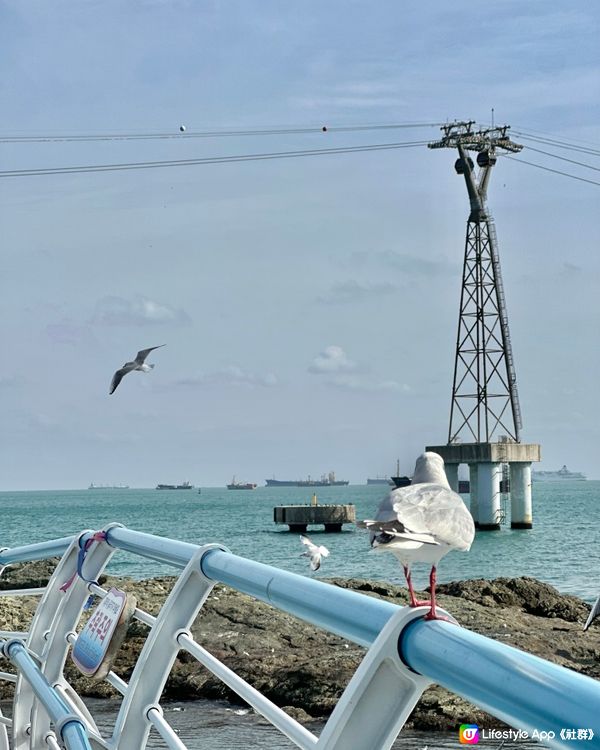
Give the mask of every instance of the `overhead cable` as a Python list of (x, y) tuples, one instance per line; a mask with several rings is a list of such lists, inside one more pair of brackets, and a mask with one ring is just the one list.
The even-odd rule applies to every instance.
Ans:
[(349, 153), (389, 150), (425, 146), (428, 141), (385, 143), (360, 146), (344, 147), (250, 154), (228, 156), (206, 157), (194, 159), (155, 161), (57, 167), (0, 171), (0, 177), (19, 177), (64, 174), (117, 171), (173, 167), (268, 160)]
[(595, 185), (600, 186), (600, 182), (592, 180), (551, 168), (524, 160), (519, 156), (511, 156), (507, 154), (498, 154), (511, 161), (528, 165), (540, 169), (583, 182)]
[(63, 135), (9, 136), (0, 136), (0, 143), (82, 142), (99, 141), (140, 140), (154, 140), (169, 139), (184, 140), (198, 138), (238, 137), (257, 136), (266, 136), (296, 134), (321, 134), (329, 132), (352, 132), (403, 129), (441, 126), (442, 123), (391, 123), (385, 124), (346, 126), (321, 126), (290, 128), (271, 128), (261, 129), (194, 131), (159, 133), (130, 133)]
[(540, 144), (577, 152), (583, 153), (594, 156), (600, 156), (600, 150), (575, 144), (570, 142), (538, 137), (530, 135), (517, 131), (513, 131), (521, 140), (530, 141)]
[(531, 146), (526, 146), (527, 150), (536, 152), (557, 159), (590, 169), (597, 171), (600, 171), (600, 167), (593, 166), (586, 163), (581, 162), (554, 154), (553, 153), (538, 149)]

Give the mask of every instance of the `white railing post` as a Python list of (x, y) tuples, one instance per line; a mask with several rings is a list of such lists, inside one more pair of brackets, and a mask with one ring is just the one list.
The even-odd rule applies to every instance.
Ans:
[[(62, 674), (69, 646), (66, 639), (67, 633), (75, 629), (89, 595), (88, 584), (77, 575), (66, 593), (59, 588), (76, 572), (80, 547), (78, 542), (87, 532), (83, 532), (71, 544), (61, 559), (51, 577), (34, 615), (26, 644), (28, 650), (40, 657), (40, 669), (50, 684), (69, 686)], [(44, 739), (50, 727), (50, 720), (46, 711), (40, 704), (27, 681), (19, 676), (16, 683), (13, 713), (13, 750), (27, 750), (43, 747)], [(97, 579), (115, 550), (105, 542), (96, 542), (90, 546), (86, 556), (83, 571), (88, 578)], [(104, 530), (120, 525), (111, 523)]]
[(189, 561), (163, 605), (142, 649), (133, 672), (116, 721), (111, 744), (114, 750), (132, 750), (145, 747), (151, 724), (148, 714), (158, 706), (162, 691), (180, 647), (176, 637), (179, 632), (190, 627), (213, 587), (215, 582), (205, 577), (200, 568), (200, 559), (210, 549), (228, 550), (222, 546), (211, 544), (198, 548)]
[(431, 684), (431, 680), (417, 674), (402, 662), (399, 652), (399, 641), (402, 631), (409, 622), (421, 618), (428, 611), (427, 607), (412, 608), (402, 607), (384, 626), (351, 679), (320, 735), (316, 750), (365, 750), (371, 748), (386, 750), (391, 747), (425, 689)]

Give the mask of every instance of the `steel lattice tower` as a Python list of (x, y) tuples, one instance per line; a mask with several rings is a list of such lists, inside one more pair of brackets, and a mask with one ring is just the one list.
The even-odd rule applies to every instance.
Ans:
[[(442, 127), (444, 134), (441, 140), (429, 144), (429, 148), (457, 148), (459, 156), (455, 164), (456, 172), (464, 176), (471, 208), (467, 226), (449, 429), (448, 444), (460, 442), (490, 443), (495, 434), (501, 432), (520, 443), (521, 417), (495, 228), (492, 217), (486, 205), (487, 190), (492, 170), (497, 158), (496, 149), (517, 153), (523, 147), (511, 141), (507, 134), (508, 126), (473, 130), (474, 121), (451, 123)], [(469, 151), (477, 152), (478, 176), (472, 159), (468, 155)]]

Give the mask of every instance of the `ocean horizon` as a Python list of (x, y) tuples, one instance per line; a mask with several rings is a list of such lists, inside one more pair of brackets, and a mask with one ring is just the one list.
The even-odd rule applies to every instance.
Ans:
[[(85, 529), (97, 529), (116, 521), (133, 529), (197, 544), (220, 542), (236, 554), (303, 575), (311, 575), (298, 535), (273, 523), (273, 508), (280, 504), (309, 503), (314, 491), (322, 503), (354, 503), (357, 519), (370, 518), (388, 489), (382, 485), (351, 485), (344, 487), (310, 488), (260, 488), (250, 491), (230, 491), (222, 487), (167, 491), (145, 489), (16, 491), (0, 493), (3, 520), (0, 541), (1, 547), (14, 547), (79, 533)], [(512, 530), (506, 525), (496, 532), (478, 532), (470, 553), (452, 552), (441, 561), (438, 576), (440, 583), (460, 579), (531, 576), (550, 583), (560, 591), (593, 601), (600, 592), (600, 550), (594, 525), (589, 522), (600, 498), (600, 481), (564, 482), (534, 484), (534, 525), (532, 530)], [(286, 750), (295, 746), (252, 710), (218, 701), (164, 703), (165, 714), (190, 750), (209, 746), (216, 750), (250, 746), (275, 750)], [(308, 528), (310, 537), (331, 549), (316, 577), (324, 579), (335, 577), (374, 579), (404, 585), (401, 567), (392, 555), (371, 552), (367, 533), (348, 524), (341, 533), (325, 533), (322, 529)], [(180, 572), (173, 567), (117, 551), (106, 572), (139, 579)], [(458, 746), (457, 732), (430, 732), (405, 730), (396, 739), (392, 750), (423, 750), (428, 747), (446, 750)], [(102, 732), (110, 732), (119, 703), (113, 700), (87, 700)], [(424, 588), (428, 582), (428, 566), (415, 565), (414, 578), (417, 587)], [(504, 742), (505, 750), (534, 746), (533, 742)], [(147, 747), (163, 747), (153, 730)], [(308, 726), (318, 734), (324, 722), (316, 721)], [(490, 741), (485, 744), (493, 750), (500, 743)], [(1, 709), (10, 715), (8, 703)]]
[[(219, 486), (188, 490), (127, 489), (57, 490), (0, 492), (3, 515), (0, 546), (13, 547), (76, 534), (85, 529), (98, 529), (114, 521), (136, 530), (198, 544), (220, 542), (236, 554), (303, 575), (311, 575), (298, 535), (273, 522), (273, 508), (278, 505), (309, 503), (314, 491), (320, 503), (354, 503), (357, 520), (371, 517), (388, 488), (378, 485), (350, 485), (341, 487), (304, 488), (288, 487), (233, 491)], [(441, 561), (438, 573), (439, 582), (464, 579), (531, 576), (555, 586), (562, 593), (574, 594), (591, 603), (600, 594), (600, 553), (595, 526), (591, 523), (600, 499), (600, 480), (533, 483), (533, 529), (512, 531), (508, 525), (495, 532), (478, 532), (469, 553), (452, 552)], [(347, 524), (341, 533), (325, 533), (321, 527), (309, 527), (308, 533), (332, 552), (316, 575), (320, 578), (339, 577), (381, 580), (404, 585), (401, 567), (393, 556), (370, 551), (367, 533)], [(114, 555), (107, 572), (139, 579), (178, 572), (170, 566), (120, 552)], [(416, 587), (426, 588), (428, 567), (417, 564), (414, 571)]]

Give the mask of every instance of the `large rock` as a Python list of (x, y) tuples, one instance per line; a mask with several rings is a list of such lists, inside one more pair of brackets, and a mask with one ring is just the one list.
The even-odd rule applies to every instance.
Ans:
[(35, 561), (5, 568), (0, 579), (0, 590), (31, 588), (45, 587), (56, 566), (58, 558), (54, 559)]
[[(320, 630), (227, 587), (216, 585), (192, 628), (195, 639), (214, 655), (276, 703), (292, 712), (304, 711), (314, 717), (323, 717), (330, 713), (365, 653), (363, 648)], [(585, 635), (581, 629), (590, 607), (576, 597), (562, 595), (550, 586), (530, 578), (454, 582), (439, 587), (439, 604), (454, 615), (461, 624), (475, 631), (600, 679), (600, 627), (594, 625)], [(410, 719), (414, 728), (447, 730), (466, 720), (485, 726), (499, 726), (500, 722), (436, 685), (426, 691)], [(223, 698), (239, 703), (238, 697), (185, 652), (181, 652), (168, 679), (163, 697), (168, 699)], [(175, 579), (164, 577), (137, 582), (109, 578), (106, 583), (135, 593), (140, 607), (153, 614), (157, 614)], [(7, 597), (0, 600), (0, 629), (25, 629), (37, 603), (33, 599)], [(134, 621), (116, 660), (115, 671), (128, 680), (149, 628)], [(333, 579), (331, 583), (404, 605), (408, 601), (405, 589), (376, 581)], [(81, 694), (100, 697), (111, 697), (115, 692), (105, 683), (96, 683), (84, 677), (68, 662), (66, 672), (68, 678)], [(22, 580), (42, 580), (43, 576), (30, 572)], [(9, 692), (5, 688), (0, 697), (7, 697)]]

